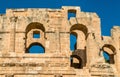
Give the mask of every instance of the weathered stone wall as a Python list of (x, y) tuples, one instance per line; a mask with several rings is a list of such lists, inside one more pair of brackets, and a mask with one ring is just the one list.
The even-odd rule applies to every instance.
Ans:
[[(118, 26), (113, 27), (111, 31), (111, 36), (101, 36), (101, 34), (100, 19), (96, 13), (82, 12), (80, 8), (81, 7), (65, 6), (64, 6), (60, 9), (50, 9), (48, 8), (44, 9), (39, 8), (18, 9), (8, 9), (6, 10), (6, 14), (0, 15), (0, 77), (54, 77), (92, 77), (90, 76), (97, 77), (112, 77), (116, 76), (119, 77), (120, 71), (120, 66), (119, 68), (120, 62), (119, 56), (120, 54), (120, 27)], [(33, 54), (29, 53), (29, 48), (33, 45), (37, 45), (35, 44), (40, 45), (45, 48), (44, 54)], [(74, 52), (70, 49), (70, 34), (74, 34), (77, 38), (76, 48)], [(110, 59), (110, 60), (106, 62), (103, 55), (103, 52), (105, 52), (109, 55)], [(71, 17), (68, 21), (68, 12), (72, 12), (76, 15), (75, 17)], [(36, 32), (40, 34), (40, 38), (33, 38), (33, 34), (36, 33)], [(84, 64), (83, 66), (81, 65)]]

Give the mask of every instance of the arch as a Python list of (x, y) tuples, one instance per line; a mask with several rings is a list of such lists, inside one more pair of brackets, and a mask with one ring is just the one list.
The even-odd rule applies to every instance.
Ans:
[(71, 32), (70, 35), (70, 50), (73, 51), (77, 49), (77, 45), (76, 47), (77, 41), (77, 33), (75, 32)]
[[(109, 44), (105, 44), (102, 48), (103, 52), (104, 53), (108, 54), (106, 55), (109, 56), (109, 60), (107, 60), (107, 63), (112, 64), (114, 64), (115, 63), (114, 58), (115, 53), (116, 55), (116, 50), (114, 46)], [(106, 60), (106, 56), (103, 54), (105, 60)]]
[[(31, 44), (30, 45), (26, 50), (26, 53), (45, 53), (45, 48), (42, 46), (43, 45), (37, 42), (35, 42)], [(36, 47), (33, 49), (35, 50), (30, 51), (30, 47), (31, 49), (32, 47)], [(37, 49), (34, 49), (36, 48), (37, 46)], [(33, 51), (36, 50), (38, 51)], [(38, 48), (39, 48), (39, 49), (38, 50)]]
[(74, 34), (77, 38), (76, 49), (85, 49), (86, 45), (86, 41), (88, 33), (88, 30), (86, 26), (81, 24), (73, 24), (75, 25), (71, 26), (70, 31), (70, 35), (71, 33)]
[(109, 44), (104, 44), (104, 47), (103, 45), (102, 50), (107, 52), (109, 54), (116, 54), (116, 50), (114, 46)]
[[(42, 24), (38, 22), (33, 22), (31, 23), (26, 27), (25, 32), (26, 30), (25, 35), (25, 51), (28, 52), (28, 48), (30, 47), (31, 43), (37, 42), (43, 44), (44, 46), (45, 33), (45, 29), (43, 25), (44, 24)], [(42, 45), (36, 44), (36, 45), (40, 46), (44, 48)]]
[(71, 32), (75, 30), (79, 30), (82, 31), (85, 35), (86, 36), (87, 36), (88, 30), (86, 26), (81, 24), (77, 24), (73, 25), (70, 29), (70, 33)]
[[(77, 68), (81, 69), (79, 68), (83, 68), (83, 66), (82, 59), (77, 55), (71, 55), (71, 67)], [(75, 58), (80, 62), (78, 63), (73, 63), (73, 58)]]
[(26, 28), (26, 35), (30, 30), (35, 29), (39, 29), (43, 31), (44, 32), (45, 32), (45, 28), (44, 28), (43, 24), (37, 22), (33, 22), (29, 24)]
[[(84, 68), (82, 67), (86, 66), (86, 61), (87, 63), (86, 56), (86, 50), (77, 49), (77, 51), (76, 49), (73, 53), (72, 51), (71, 60), (71, 66), (77, 68)], [(73, 58), (75, 58), (80, 62), (78, 63), (73, 63)]]

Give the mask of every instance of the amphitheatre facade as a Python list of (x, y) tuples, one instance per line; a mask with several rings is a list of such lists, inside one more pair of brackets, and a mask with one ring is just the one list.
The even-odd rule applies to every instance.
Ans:
[[(0, 77), (120, 77), (120, 27), (118, 26), (114, 26), (111, 30), (111, 36), (102, 36), (101, 33), (101, 29), (100, 25), (101, 25), (99, 16), (95, 13), (85, 12), (81, 11), (80, 7), (74, 6), (64, 6), (60, 9), (39, 8), (17, 9), (8, 9), (6, 10), (6, 14), (1, 14), (0, 17)], [(30, 48), (35, 45), (39, 46), (43, 48), (42, 53), (30, 53)], [(76, 37), (76, 43), (73, 45), (71, 45), (70, 40), (70, 35), (72, 35)], [(75, 14), (75, 16), (68, 19), (68, 14), (71, 13)], [(109, 60), (106, 60), (103, 54), (104, 53), (105, 53), (109, 56)], [(74, 47), (73, 51), (70, 47), (70, 46), (75, 46)], [(34, 35), (38, 35), (38, 38), (34, 37)]]

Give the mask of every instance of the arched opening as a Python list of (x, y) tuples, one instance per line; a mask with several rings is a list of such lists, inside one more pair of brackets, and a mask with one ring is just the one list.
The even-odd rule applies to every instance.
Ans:
[(79, 56), (75, 55), (71, 55), (71, 67), (73, 67), (78, 69), (83, 68), (82, 60)]
[(38, 53), (42, 54), (45, 53), (45, 48), (39, 43), (32, 43), (27, 49), (26, 53)]
[(87, 63), (86, 56), (86, 42), (88, 30), (87, 27), (81, 24), (77, 24), (73, 25), (70, 29), (70, 50), (75, 52), (72, 52), (71, 59), (70, 58), (71, 62), (71, 66), (77, 68), (83, 68), (81, 67), (86, 66), (86, 61)]
[[(45, 47), (41, 46), (41, 45), (44, 45), (44, 40), (45, 40), (45, 28), (44, 27), (43, 24), (37, 22), (33, 22), (31, 23), (26, 27), (26, 33), (25, 33), (25, 51), (27, 51), (27, 52), (29, 51), (33, 53), (32, 51), (33, 51), (33, 49), (36, 50), (38, 48), (39, 51), (42, 51), (42, 50), (39, 50), (41, 48), (41, 49)], [(30, 48), (30, 50), (27, 49), (32, 45), (29, 44), (36, 42), (40, 43), (41, 45), (38, 44), (34, 45)], [(34, 51), (34, 52), (37, 52), (37, 51)], [(35, 48), (35, 49), (34, 48)], [(43, 49), (44, 50), (44, 49)], [(31, 50), (32, 50), (32, 51)]]
[(88, 30), (86, 26), (81, 24), (77, 24), (73, 25), (70, 29), (70, 33), (71, 32), (75, 30), (79, 30), (83, 32), (85, 36), (87, 36)]
[(102, 48), (103, 52), (103, 55), (106, 62), (110, 64), (114, 64), (115, 63), (114, 58), (115, 53), (116, 55), (115, 48), (115, 47), (109, 44), (105, 44)]
[(40, 38), (40, 31), (33, 31), (33, 38), (37, 38), (36, 39)]
[[(78, 49), (85, 49), (86, 45), (86, 40), (88, 31), (87, 27), (81, 24), (77, 24), (73, 25), (70, 29), (70, 36), (71, 40), (70, 38), (70, 50)], [(77, 38), (75, 41), (73, 40), (71, 41), (72, 37), (73, 36)], [(73, 41), (74, 42), (76, 42), (76, 47), (75, 45), (71, 43)], [(73, 48), (73, 45), (75, 46), (74, 49), (71, 48), (71, 45)]]
[(73, 53), (72, 51), (72, 55), (70, 57), (71, 67), (78, 68), (84, 68), (82, 67), (86, 66), (86, 61), (87, 63), (86, 56), (86, 50), (82, 50), (79, 49), (75, 50)]
[(45, 28), (44, 28), (43, 24), (37, 22), (33, 22), (29, 24), (26, 29), (26, 34), (33, 29), (38, 29), (43, 31), (44, 32), (45, 32)]
[[(36, 22), (32, 22), (34, 23), (30, 23), (27, 27), (25, 31), (26, 31), (25, 35), (26, 39), (31, 36), (28, 35), (30, 35), (29, 32), (33, 30), (33, 36), (35, 35), (36, 36), (40, 37), (40, 31), (42, 35), (43, 34), (44, 36), (45, 29), (43, 25), (43, 24)], [(33, 38), (35, 37), (31, 37)]]
[(76, 48), (77, 40), (77, 33), (73, 32), (71, 32), (70, 35), (70, 50), (72, 51), (76, 50), (77, 46)]

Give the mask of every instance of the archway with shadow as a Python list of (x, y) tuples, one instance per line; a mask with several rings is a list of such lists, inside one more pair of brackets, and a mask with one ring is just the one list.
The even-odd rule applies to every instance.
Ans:
[(102, 48), (103, 52), (104, 60), (105, 58), (106, 63), (113, 64), (115, 63), (114, 57), (116, 53), (116, 50), (114, 46), (109, 44), (105, 44)]
[[(31, 51), (34, 47), (36, 49), (41, 47), (42, 50), (44, 50), (44, 49), (43, 45), (38, 45), (40, 44), (33, 45), (32, 48), (30, 44), (34, 42), (37, 42), (43, 44), (44, 43), (45, 35), (45, 29), (44, 25), (38, 22), (33, 22), (31, 23), (26, 27), (25, 32), (25, 51), (29, 52), (28, 51), (28, 48), (31, 47), (29, 51)], [(42, 41), (37, 41), (41, 39), (42, 39)]]
[(77, 49), (85, 49), (86, 45), (86, 42), (88, 34), (88, 30), (86, 26), (81, 24), (73, 24), (75, 25), (71, 26), (70, 31), (70, 50), (73, 51)]
[[(79, 69), (83, 67), (82, 60), (79, 56), (75, 55), (71, 55), (71, 67), (78, 68)], [(75, 58), (77, 61), (78, 62), (74, 62)], [(74, 59), (74, 60), (73, 61), (73, 59)]]
[(88, 29), (85, 25), (81, 24), (74, 24), (72, 27), (71, 25), (70, 32), (75, 32), (77, 30), (82, 31), (84, 33), (85, 37), (85, 40), (87, 38), (88, 30)]
[(86, 66), (86, 61), (87, 63), (86, 56), (86, 50), (77, 49), (77, 51), (76, 49), (73, 53), (72, 51), (72, 55), (70, 57), (71, 62), (70, 60), (71, 63), (71, 67), (78, 68), (76, 69), (81, 69)]
[(26, 53), (29, 53), (34, 54), (35, 53), (40, 54), (44, 54), (45, 52), (45, 48), (39, 43), (33, 43), (27, 48)]
[(80, 69), (86, 66), (87, 59), (86, 54), (86, 42), (88, 34), (88, 29), (85, 25), (81, 24), (73, 24), (75, 25), (71, 26), (70, 31), (70, 50), (72, 51), (72, 55), (70, 57), (71, 67), (77, 68)]
[(27, 26), (25, 32), (26, 30), (26, 34), (33, 29), (38, 29), (43, 31), (44, 32), (45, 32), (45, 28), (44, 28), (43, 24), (37, 22), (33, 22), (31, 23)]

